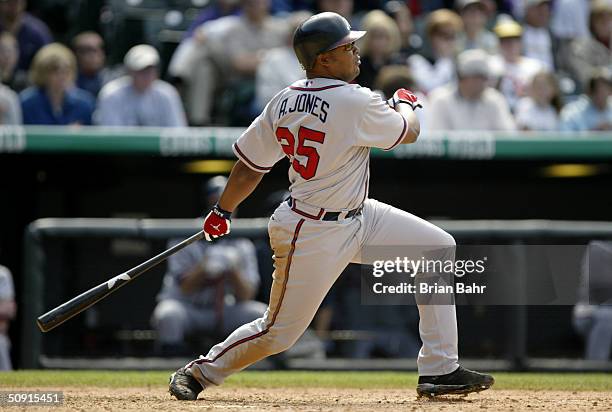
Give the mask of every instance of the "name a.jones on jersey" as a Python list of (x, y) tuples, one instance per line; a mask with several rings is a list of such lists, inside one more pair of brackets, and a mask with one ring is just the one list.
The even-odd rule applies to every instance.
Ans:
[(325, 123), (328, 115), (327, 109), (330, 107), (329, 103), (317, 96), (310, 93), (304, 93), (302, 94), (298, 94), (294, 101), (290, 102), (288, 101), (294, 99), (294, 96), (288, 97), (281, 102), (278, 117), (279, 118), (287, 114), (295, 112), (301, 112), (308, 113), (316, 117), (318, 117), (321, 122)]

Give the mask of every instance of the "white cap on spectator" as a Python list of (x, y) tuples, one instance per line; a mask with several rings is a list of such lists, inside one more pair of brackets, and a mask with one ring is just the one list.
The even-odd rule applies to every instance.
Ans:
[(155, 48), (149, 45), (143, 44), (132, 47), (124, 57), (124, 64), (129, 71), (139, 71), (151, 66), (156, 66), (160, 60), (159, 54)]
[(485, 6), (482, 0), (457, 0), (455, 4), (456, 4), (456, 8), (459, 10), (463, 10), (466, 7), (473, 4), (477, 4), (484, 8)]
[(482, 76), (489, 77), (490, 73), (489, 62), (489, 57), (487, 53), (480, 49), (471, 49), (460, 53), (457, 59), (457, 71), (460, 77), (471, 76)]

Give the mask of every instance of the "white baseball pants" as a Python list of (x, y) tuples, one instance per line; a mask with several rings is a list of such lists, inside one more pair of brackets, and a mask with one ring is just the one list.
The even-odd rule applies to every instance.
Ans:
[[(361, 251), (364, 246), (410, 246), (417, 253), (420, 245), (433, 245), (447, 252), (441, 259), (454, 259), (455, 242), (452, 236), (434, 225), (409, 213), (369, 198), (365, 203), (361, 215), (340, 221), (323, 221), (310, 219), (291, 210), (286, 201), (277, 208), (269, 223), (270, 242), (274, 252), (275, 269), (269, 305), (263, 317), (238, 328), (223, 342), (214, 346), (205, 357), (188, 363), (187, 368), (200, 368), (194, 376), (204, 380), (203, 385), (219, 385), (229, 376), (268, 356), (281, 352), (291, 347), (308, 327), (326, 294), (347, 265), (352, 262), (368, 264), (373, 262), (361, 262)], [(455, 309), (454, 305), (419, 305), (420, 322), (419, 329), (423, 344), (417, 360), (419, 375), (424, 376), (446, 374), (454, 371), (458, 366), (457, 333)], [(432, 246), (424, 246), (422, 252), (431, 252)]]

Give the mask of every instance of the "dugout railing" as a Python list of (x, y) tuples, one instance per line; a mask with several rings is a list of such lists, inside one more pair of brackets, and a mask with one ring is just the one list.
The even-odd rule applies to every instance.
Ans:
[[(22, 323), (21, 336), (21, 368), (39, 368), (43, 337), (36, 325), (36, 318), (50, 308), (43, 300), (46, 280), (45, 270), (47, 258), (43, 243), (45, 239), (104, 237), (115, 237), (145, 239), (167, 239), (173, 237), (187, 237), (200, 230), (200, 221), (193, 219), (131, 219), (109, 218), (47, 218), (36, 220), (26, 227), (24, 239), (24, 275), (22, 280), (23, 304), (20, 310)], [(583, 239), (612, 239), (612, 222), (588, 221), (508, 220), (431, 220), (436, 224), (452, 234), (459, 242), (485, 238), (519, 245), (532, 239), (544, 239), (572, 238)], [(550, 359), (529, 359), (527, 352), (527, 306), (514, 306), (510, 326), (513, 330), (512, 339), (509, 343), (510, 351), (501, 368), (515, 370), (539, 369), (611, 370), (611, 362), (593, 363), (578, 361), (557, 361)], [(236, 219), (232, 226), (232, 236), (266, 237), (268, 219)], [(326, 360), (325, 365), (339, 369), (361, 365), (361, 369), (397, 367), (404, 364), (395, 360), (391, 363), (383, 361), (376, 366), (368, 366), (362, 362), (335, 360)], [(524, 269), (517, 274), (517, 283), (525, 286), (525, 279), (520, 279)], [(308, 368), (306, 364), (302, 365), (298, 361), (295, 366)], [(108, 273), (109, 277), (116, 274)], [(524, 266), (526, 261), (521, 259)]]

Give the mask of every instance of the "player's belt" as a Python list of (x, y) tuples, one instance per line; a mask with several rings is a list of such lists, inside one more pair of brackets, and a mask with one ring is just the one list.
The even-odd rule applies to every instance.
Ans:
[(337, 221), (346, 219), (351, 218), (360, 214), (363, 208), (363, 205), (361, 205), (357, 208), (351, 210), (341, 211), (334, 212), (328, 211), (322, 208), (309, 208), (312, 210), (306, 210), (302, 207), (298, 207), (297, 202), (294, 198), (288, 197), (287, 202), (291, 208), (291, 210), (301, 215), (309, 218), (314, 220), (331, 221)]

